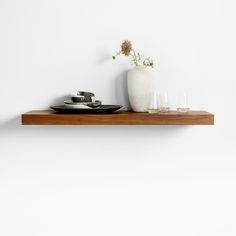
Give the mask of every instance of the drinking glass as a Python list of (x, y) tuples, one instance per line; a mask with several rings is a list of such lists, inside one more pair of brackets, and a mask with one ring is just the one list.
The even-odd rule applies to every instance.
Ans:
[(178, 98), (178, 104), (177, 111), (181, 113), (184, 113), (189, 111), (190, 109), (188, 103), (188, 98), (186, 93), (185, 92), (181, 94), (180, 94)]
[(168, 96), (166, 92), (162, 94), (160, 94), (160, 100), (159, 98), (160, 102), (160, 112), (168, 112), (170, 109), (169, 105)]
[(152, 91), (149, 96), (149, 101), (148, 112), (151, 113), (157, 113), (159, 112), (159, 108), (158, 93), (156, 91)]

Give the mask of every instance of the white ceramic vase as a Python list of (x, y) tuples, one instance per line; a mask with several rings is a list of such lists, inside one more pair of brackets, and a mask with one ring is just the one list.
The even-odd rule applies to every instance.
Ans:
[(129, 100), (131, 107), (134, 112), (147, 112), (149, 104), (149, 97), (151, 92), (153, 88), (154, 83), (152, 74), (150, 70), (152, 70), (150, 68), (143, 66), (136, 66), (128, 72), (128, 92)]

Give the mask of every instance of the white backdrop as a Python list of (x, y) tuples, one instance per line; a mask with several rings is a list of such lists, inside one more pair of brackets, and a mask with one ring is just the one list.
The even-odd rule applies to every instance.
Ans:
[[(29, 0), (0, 0), (0, 96), (2, 104), (0, 115), (0, 235), (9, 236), (59, 236), (72, 235), (95, 236), (145, 235), (182, 236), (196, 235), (207, 236), (236, 236), (236, 160), (235, 141), (236, 137), (235, 112), (236, 72), (235, 67), (236, 47), (235, 16), (236, 6), (235, 0), (151, 0), (141, 1), (121, 0), (117, 1), (105, 0), (94, 1), (56, 0), (33, 1)], [(176, 94), (180, 91), (187, 91), (190, 96), (191, 108), (208, 110), (216, 115), (215, 126), (164, 127), (144, 126), (123, 127), (71, 126), (35, 126), (21, 127), (20, 122), (20, 114), (29, 110), (45, 108), (52, 104), (57, 104), (69, 93), (78, 90), (92, 90), (105, 103), (126, 104), (122, 82), (126, 79), (125, 74), (130, 67), (126, 57), (113, 62), (110, 55), (116, 52), (124, 39), (130, 39), (137, 50), (146, 56), (152, 56), (157, 64), (154, 71), (156, 75), (156, 87), (158, 91), (167, 91), (171, 96), (171, 105), (174, 106)]]

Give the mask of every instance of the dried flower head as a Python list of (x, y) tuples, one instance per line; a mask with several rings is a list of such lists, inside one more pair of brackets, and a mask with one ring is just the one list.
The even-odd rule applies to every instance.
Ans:
[(114, 61), (116, 58), (122, 54), (126, 56), (130, 56), (131, 58), (131, 65), (134, 66), (141, 66), (152, 67), (153, 69), (154, 65), (153, 60), (149, 57), (143, 60), (142, 59), (141, 55), (133, 49), (132, 44), (129, 40), (125, 40), (122, 44), (121, 46), (121, 50), (111, 57)]
[(126, 40), (122, 43), (121, 47), (121, 51), (125, 56), (129, 56), (129, 55), (132, 50), (132, 45), (130, 41)]

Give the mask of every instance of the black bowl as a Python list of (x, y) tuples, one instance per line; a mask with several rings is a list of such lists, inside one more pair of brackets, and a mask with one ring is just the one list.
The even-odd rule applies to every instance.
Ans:
[(72, 95), (71, 100), (76, 103), (80, 103), (81, 101), (81, 103), (86, 102), (92, 102), (93, 101), (93, 97), (89, 97), (85, 96), (87, 97), (83, 96), (73, 96)]
[[(83, 102), (85, 103), (81, 102), (77, 102), (77, 103), (70, 101), (64, 101), (65, 105), (67, 105), (71, 107), (72, 109), (73, 107), (74, 105), (75, 110), (76, 108), (77, 110), (76, 105), (84, 105), (86, 108), (86, 106), (92, 108), (97, 108), (101, 106), (102, 102), (100, 100), (96, 100), (93, 102)], [(80, 107), (79, 109), (81, 109)]]
[(79, 91), (77, 92), (77, 96), (91, 97), (95, 97), (95, 94), (91, 92)]

